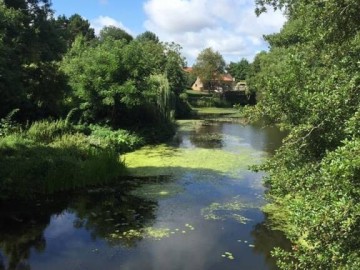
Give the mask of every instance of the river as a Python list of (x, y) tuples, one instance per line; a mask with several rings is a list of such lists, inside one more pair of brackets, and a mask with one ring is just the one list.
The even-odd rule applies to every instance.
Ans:
[(266, 203), (263, 193), (267, 191), (262, 184), (263, 174), (250, 171), (249, 166), (258, 164), (268, 158), (281, 143), (282, 134), (276, 128), (206, 120), (180, 121), (179, 129), (171, 144), (147, 147), (121, 157), (129, 168), (129, 176), (119, 180), (119, 184), (94, 188), (74, 193), (66, 193), (26, 202), (8, 202), (0, 205), (0, 269), (130, 269), (188, 270), (233, 269), (277, 269), (269, 251), (276, 246), (287, 248), (289, 244), (282, 234), (267, 227), (266, 218), (260, 208)]

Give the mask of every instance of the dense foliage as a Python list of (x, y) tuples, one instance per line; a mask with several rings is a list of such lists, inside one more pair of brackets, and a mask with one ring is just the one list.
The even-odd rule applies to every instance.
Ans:
[(200, 78), (204, 85), (204, 89), (213, 90), (216, 85), (215, 82), (220, 79), (223, 74), (224, 74), (226, 65), (224, 60), (221, 54), (217, 51), (215, 51), (211, 48), (206, 48), (199, 54), (193, 67), (194, 74)]
[(263, 167), (269, 174), (267, 181), (271, 188), (269, 194), (273, 202), (266, 208), (273, 220), (287, 235), (293, 243), (293, 250), (288, 252), (277, 250), (273, 253), (279, 258), (279, 264), (282, 269), (360, 269), (360, 185), (360, 93), (360, 6), (357, 0), (314, 0), (310, 1), (298, 0), (258, 0), (258, 13), (266, 10), (267, 4), (284, 10), (289, 19), (279, 34), (265, 36), (271, 47), (268, 53), (262, 53), (256, 59), (256, 66), (252, 69), (251, 87), (261, 94), (260, 102), (250, 116), (264, 116), (271, 122), (279, 123), (290, 132), (278, 152)]
[(185, 64), (178, 45), (161, 42), (153, 32), (142, 33), (135, 39), (125, 31), (116, 27), (105, 27), (97, 38), (89, 22), (77, 14), (55, 18), (49, 0), (0, 0), (0, 167), (3, 168), (0, 173), (0, 198), (31, 191), (51, 191), (79, 187), (84, 185), (107, 181), (123, 171), (123, 164), (119, 163), (118, 154), (129, 151), (146, 143), (162, 140), (173, 133), (173, 120), (177, 110), (184, 114), (188, 109), (180, 100), (179, 96), (186, 85), (186, 78), (183, 68)]
[[(178, 45), (162, 43), (153, 32), (145, 32), (135, 39), (125, 31), (116, 27), (104, 27), (97, 39), (89, 22), (76, 14), (67, 19), (64, 15), (54, 19), (50, 1), (46, 0), (28, 0), (6, 1), (1, 0), (0, 5), (0, 73), (0, 118), (5, 117), (12, 109), (19, 109), (17, 119), (26, 122), (50, 117), (57, 118), (66, 115), (71, 109), (78, 109), (74, 119), (87, 122), (104, 121), (117, 127), (137, 123), (142, 116), (146, 115), (143, 123), (152, 123), (162, 121), (160, 114), (162, 104), (158, 104), (157, 91), (152, 75), (163, 75), (168, 81), (170, 90), (177, 97), (186, 86), (186, 78), (182, 68), (185, 64)], [(131, 123), (121, 123), (128, 115), (137, 115)]]
[(246, 80), (247, 77), (249, 72), (250, 66), (250, 64), (247, 59), (243, 58), (238, 62), (230, 62), (230, 63), (227, 68), (228, 73), (237, 81), (244, 80)]

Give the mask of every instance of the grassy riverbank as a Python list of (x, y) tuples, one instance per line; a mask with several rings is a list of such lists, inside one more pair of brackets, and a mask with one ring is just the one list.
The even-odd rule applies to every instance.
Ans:
[[(3, 131), (0, 140), (0, 177), (1, 181), (0, 190), (0, 199), (5, 199), (13, 197), (31, 197), (40, 194), (50, 194), (56, 192), (109, 183), (125, 173), (125, 167), (119, 155), (134, 150), (154, 140), (154, 134), (149, 130), (143, 130), (136, 133), (125, 130), (112, 130), (111, 128), (94, 125), (75, 125), (69, 124), (64, 120), (57, 121), (42, 121), (33, 123), (28, 129), (23, 130), (15, 126), (11, 130)], [(169, 136), (163, 132), (163, 136), (158, 135), (159, 139)], [(170, 126), (166, 133), (172, 132)], [(147, 137), (142, 134), (147, 133)]]
[[(137, 129), (137, 131), (115, 130), (109, 127), (96, 125), (75, 125), (63, 120), (50, 121), (46, 120), (39, 121), (26, 128), (20, 126), (13, 122), (3, 120), (1, 127), (0, 144), (0, 177), (1, 181), (0, 190), (0, 199), (33, 197), (39, 194), (51, 194), (57, 192), (77, 189), (85, 187), (106, 184), (128, 173), (122, 158), (124, 153), (131, 152), (143, 146), (166, 141), (173, 135), (174, 127), (169, 124), (165, 126)], [(238, 110), (231, 108), (213, 108), (197, 108), (193, 110), (197, 118), (234, 119), (239, 116)]]

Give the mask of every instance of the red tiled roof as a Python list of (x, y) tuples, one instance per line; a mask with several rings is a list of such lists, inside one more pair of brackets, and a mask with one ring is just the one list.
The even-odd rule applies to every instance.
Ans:
[(233, 81), (233, 77), (229, 74), (223, 74), (221, 79), (224, 81), (229, 81), (227, 82)]
[(192, 72), (193, 70), (193, 68), (191, 67), (185, 67), (182, 69), (186, 72)]

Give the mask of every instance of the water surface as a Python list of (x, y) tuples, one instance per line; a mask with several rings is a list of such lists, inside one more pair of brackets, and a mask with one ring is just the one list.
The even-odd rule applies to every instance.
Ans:
[(235, 123), (204, 121), (183, 121), (176, 136), (170, 144), (144, 148), (123, 157), (128, 166), (131, 177), (119, 180), (118, 185), (87, 190), (73, 194), (63, 194), (59, 196), (40, 199), (32, 202), (8, 202), (0, 205), (0, 269), (177, 269), (181, 270), (216, 269), (276, 269), (269, 251), (276, 246), (286, 247), (288, 243), (280, 233), (269, 229), (266, 225), (266, 219), (260, 208), (266, 203), (263, 197), (265, 190), (261, 182), (262, 174), (249, 171), (248, 166), (259, 163), (273, 153), (281, 141), (281, 135), (276, 128), (253, 126), (245, 126)]

